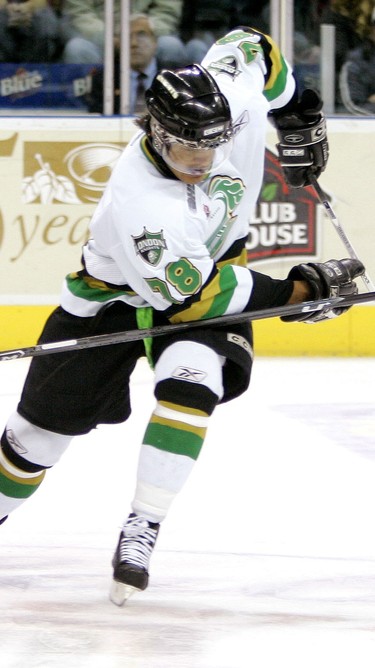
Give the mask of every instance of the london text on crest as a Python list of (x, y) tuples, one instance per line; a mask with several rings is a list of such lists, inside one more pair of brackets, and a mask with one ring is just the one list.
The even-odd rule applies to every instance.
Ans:
[(144, 261), (153, 266), (158, 264), (163, 254), (163, 250), (167, 248), (167, 245), (163, 236), (163, 230), (154, 233), (148, 231), (144, 226), (142, 235), (136, 236), (132, 236), (134, 242), (136, 253), (139, 254)]

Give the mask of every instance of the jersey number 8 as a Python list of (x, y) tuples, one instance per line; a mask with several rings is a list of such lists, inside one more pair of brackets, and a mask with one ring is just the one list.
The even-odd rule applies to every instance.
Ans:
[(183, 297), (187, 297), (197, 292), (200, 288), (202, 284), (202, 279), (201, 274), (197, 268), (186, 258), (180, 258), (178, 261), (170, 263), (166, 266), (165, 272), (167, 281), (163, 281), (158, 278), (146, 279), (153, 291), (161, 293), (165, 299), (172, 303), (180, 303), (180, 301), (173, 298), (168, 287), (167, 282), (175, 288)]

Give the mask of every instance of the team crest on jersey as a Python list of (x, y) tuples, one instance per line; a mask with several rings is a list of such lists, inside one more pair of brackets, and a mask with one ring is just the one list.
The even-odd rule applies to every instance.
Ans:
[(216, 61), (210, 63), (207, 69), (217, 74), (223, 73), (229, 75), (233, 81), (240, 73), (238, 66), (237, 60), (232, 56), (228, 56), (223, 58)]
[(138, 236), (132, 236), (135, 247), (136, 253), (139, 254), (144, 261), (153, 266), (157, 265), (161, 259), (163, 252), (167, 247), (166, 241), (163, 236), (163, 230), (155, 233), (149, 231), (144, 227), (144, 233)]

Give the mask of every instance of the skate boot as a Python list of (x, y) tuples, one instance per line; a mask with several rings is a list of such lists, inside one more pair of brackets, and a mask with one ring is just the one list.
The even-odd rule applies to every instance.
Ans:
[(149, 521), (142, 516), (131, 513), (121, 532), (118, 544), (112, 562), (114, 570), (110, 596), (111, 601), (117, 605), (121, 606), (134, 592), (146, 589), (149, 577), (148, 570), (149, 560), (156, 541), (160, 525)]

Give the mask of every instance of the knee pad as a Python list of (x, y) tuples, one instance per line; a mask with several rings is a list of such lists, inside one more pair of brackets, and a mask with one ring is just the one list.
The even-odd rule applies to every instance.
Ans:
[(47, 469), (57, 462), (71, 440), (70, 436), (61, 436), (34, 426), (15, 412), (10, 418), (1, 438), (0, 453), (0, 515), (5, 517), (36, 491), (43, 480)]
[(211, 415), (216, 405), (223, 395), (223, 388), (222, 369), (225, 359), (210, 348), (202, 344), (189, 341), (182, 341), (173, 344), (164, 350), (155, 367), (155, 395), (157, 399), (199, 409)]
[(26, 471), (37, 471), (52, 467), (59, 459), (68, 446), (73, 437), (62, 435), (43, 429), (32, 424), (16, 412), (9, 419), (1, 440), (1, 447), (7, 459), (13, 463), (16, 467)]

